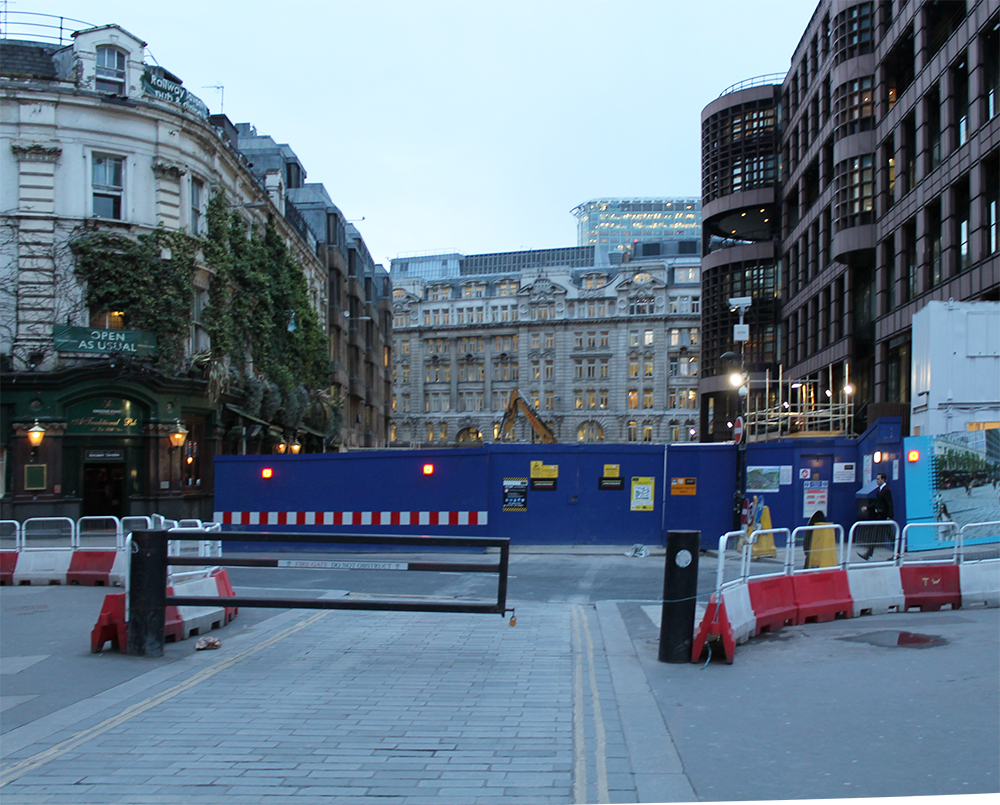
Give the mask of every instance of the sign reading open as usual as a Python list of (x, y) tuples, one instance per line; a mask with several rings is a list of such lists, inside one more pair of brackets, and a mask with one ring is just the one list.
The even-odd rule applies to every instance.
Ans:
[(142, 331), (116, 330), (77, 327), (66, 325), (58, 325), (53, 328), (53, 337), (56, 350), (62, 352), (111, 353), (121, 353), (138, 357), (150, 357), (156, 355), (157, 343), (155, 334)]

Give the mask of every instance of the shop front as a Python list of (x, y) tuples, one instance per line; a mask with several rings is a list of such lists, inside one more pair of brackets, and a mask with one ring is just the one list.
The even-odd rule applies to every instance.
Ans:
[(5, 482), (1, 518), (23, 520), (29, 517), (131, 516), (158, 513), (173, 519), (187, 518), (212, 519), (212, 461), (217, 445), (214, 410), (208, 405), (205, 381), (189, 378), (167, 378), (152, 372), (130, 378), (108, 364), (41, 374), (19, 373), (5, 388), (3, 410)]

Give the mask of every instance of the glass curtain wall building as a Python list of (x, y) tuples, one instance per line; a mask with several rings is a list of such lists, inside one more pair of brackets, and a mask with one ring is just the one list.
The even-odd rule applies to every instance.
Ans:
[(642, 251), (633, 249), (636, 244), (678, 241), (684, 244), (679, 250), (680, 254), (698, 254), (698, 245), (701, 228), (701, 198), (604, 198), (591, 200), (580, 204), (571, 211), (578, 218), (578, 245), (583, 246), (594, 246), (606, 251), (612, 256), (631, 251), (642, 257)]

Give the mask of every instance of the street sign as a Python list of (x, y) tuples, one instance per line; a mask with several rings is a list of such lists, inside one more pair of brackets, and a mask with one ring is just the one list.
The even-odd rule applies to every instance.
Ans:
[(742, 416), (738, 416), (734, 424), (733, 431), (734, 440), (736, 444), (740, 444), (742, 439), (744, 425)]

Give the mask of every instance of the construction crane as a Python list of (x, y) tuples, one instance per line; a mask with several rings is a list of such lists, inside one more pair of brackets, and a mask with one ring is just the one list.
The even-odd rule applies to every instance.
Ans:
[(507, 407), (504, 412), (500, 429), (500, 442), (514, 441), (516, 418), (519, 410), (524, 415), (542, 443), (556, 443), (556, 438), (552, 432), (538, 417), (534, 412), (529, 402), (521, 393), (517, 387), (511, 390)]

